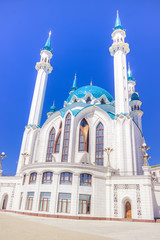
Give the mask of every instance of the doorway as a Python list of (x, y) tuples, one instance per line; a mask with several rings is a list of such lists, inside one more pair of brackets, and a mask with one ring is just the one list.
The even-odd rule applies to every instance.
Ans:
[(5, 196), (2, 203), (2, 208), (4, 211), (7, 207), (8, 199), (8, 195), (5, 195)]
[(128, 200), (125, 204), (125, 218), (130, 219), (132, 218), (132, 214), (131, 205), (129, 201)]

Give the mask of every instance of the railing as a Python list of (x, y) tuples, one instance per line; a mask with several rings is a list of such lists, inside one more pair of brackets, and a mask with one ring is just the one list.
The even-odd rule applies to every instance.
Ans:
[(15, 173), (9, 173), (3, 172), (1, 176), (15, 176), (17, 174)]

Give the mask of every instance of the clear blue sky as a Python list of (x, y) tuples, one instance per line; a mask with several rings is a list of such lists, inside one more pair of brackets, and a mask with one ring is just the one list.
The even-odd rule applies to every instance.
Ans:
[(131, 52), (127, 55), (127, 60), (130, 61), (132, 71), (137, 83), (136, 89), (139, 93), (144, 113), (142, 125), (144, 134), (147, 144), (151, 146), (149, 153), (152, 157), (150, 161), (151, 165), (160, 163), (160, 119), (160, 106), (159, 108), (160, 91), (160, 1), (148, 0), (122, 1), (116, 0), (112, 1), (106, 0), (42, 0), (24, 0), (4, 1), (0, 1), (0, 21), (1, 25), (0, 40), (1, 51), (0, 64), (0, 114), (0, 152), (5, 151), (8, 157), (4, 160), (3, 167), (4, 171), (12, 173), (16, 171), (17, 164), (24, 128), (27, 123), (31, 104), (32, 98), (37, 72), (35, 69), (35, 64), (40, 58), (40, 50), (44, 45), (48, 36), (49, 29), (53, 32), (51, 37), (53, 52), (53, 57), (52, 61), (53, 71), (48, 80), (43, 111), (42, 123), (45, 121), (47, 113), (55, 98), (56, 109), (63, 108), (63, 103), (66, 99), (71, 88), (75, 72), (77, 72), (78, 87), (90, 84), (91, 77), (93, 80), (93, 84), (104, 88), (114, 96), (114, 84), (113, 59), (109, 53), (109, 48), (112, 44), (111, 35), (115, 22), (117, 9), (119, 9), (120, 18), (127, 35), (126, 41), (129, 43)]

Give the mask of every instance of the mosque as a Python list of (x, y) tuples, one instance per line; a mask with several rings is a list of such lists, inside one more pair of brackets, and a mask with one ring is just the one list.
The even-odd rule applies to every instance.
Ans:
[[(3, 210), (38, 216), (44, 216), (69, 218), (78, 219), (106, 219), (115, 220), (129, 219), (133, 221), (154, 221), (160, 217), (160, 167), (158, 164), (158, 177), (153, 177), (152, 171), (148, 163), (149, 156), (147, 153), (148, 148), (145, 142), (142, 129), (142, 118), (143, 112), (141, 108), (142, 103), (135, 89), (136, 83), (132, 75), (130, 65), (127, 70), (126, 57), (130, 50), (129, 44), (125, 42), (126, 32), (123, 28), (118, 13), (112, 35), (113, 42), (109, 50), (114, 62), (114, 78), (115, 100), (110, 93), (100, 87), (91, 85), (77, 88), (76, 75), (74, 79), (71, 91), (62, 109), (58, 110), (52, 105), (47, 115), (47, 119), (41, 127), (40, 124), (48, 76), (53, 71), (50, 62), (52, 54), (50, 35), (40, 54), (40, 61), (36, 63), (37, 77), (30, 111), (28, 123), (25, 127), (16, 174), (15, 176), (3, 176), (1, 169), (0, 184), (0, 209)], [(157, 169), (155, 165), (154, 170)]]

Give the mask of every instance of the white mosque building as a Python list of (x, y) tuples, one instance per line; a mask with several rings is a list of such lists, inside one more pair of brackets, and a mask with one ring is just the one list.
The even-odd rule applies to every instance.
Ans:
[(25, 127), (20, 153), (16, 176), (0, 176), (0, 209), (2, 210), (34, 215), (39, 216), (61, 217), (79, 219), (122, 219), (126, 218), (135, 221), (153, 221), (157, 218), (160, 218), (160, 181), (153, 177), (148, 161), (149, 157), (146, 152), (148, 148), (145, 143), (142, 128), (141, 120), (143, 113), (139, 96), (135, 89), (136, 84), (129, 65), (127, 71), (126, 56), (130, 51), (128, 43), (125, 42), (126, 32), (122, 27), (118, 14), (112, 36), (113, 42), (109, 50), (114, 62), (114, 77), (115, 99), (103, 88), (91, 85), (77, 88), (76, 79), (75, 75), (72, 89), (62, 109), (58, 110), (53, 105), (47, 115), (48, 117), (43, 126), (40, 126), (41, 117), (47, 82), (48, 76), (52, 71), (52, 67), (50, 63), (52, 55), (50, 35), (40, 54), (41, 56), (40, 61), (36, 63), (37, 77), (28, 123)]

